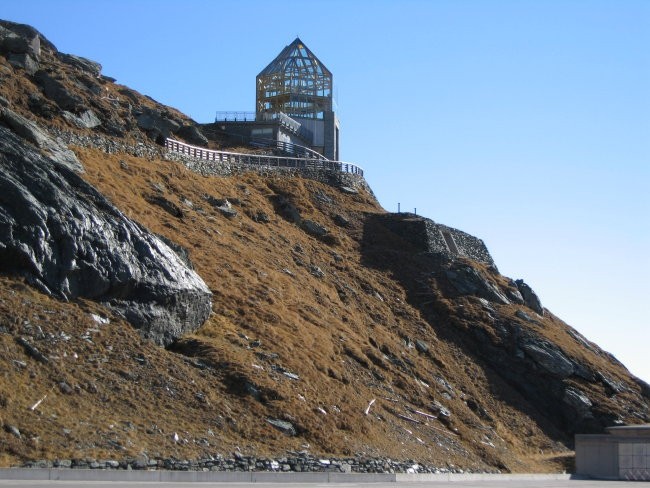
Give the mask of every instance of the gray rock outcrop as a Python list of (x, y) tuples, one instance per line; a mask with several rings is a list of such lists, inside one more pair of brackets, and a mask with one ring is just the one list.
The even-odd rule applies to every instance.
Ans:
[(56, 56), (59, 60), (73, 67), (97, 77), (101, 74), (102, 65), (96, 62), (80, 56), (58, 52)]
[(55, 75), (44, 70), (40, 70), (34, 74), (34, 79), (41, 88), (45, 96), (59, 106), (63, 110), (73, 112), (79, 112), (85, 108), (83, 99), (76, 94), (71, 92), (62, 80)]
[(523, 280), (519, 279), (515, 281), (515, 282), (518, 289), (521, 294), (524, 301), (524, 304), (533, 310), (540, 315), (544, 315), (544, 310), (540, 300), (536, 293), (532, 289), (529, 285), (527, 285)]
[(73, 152), (63, 143), (59, 139), (54, 139), (42, 130), (33, 122), (7, 108), (5, 109), (0, 109), (0, 121), (5, 123), (15, 133), (38, 147), (44, 151), (55, 161), (78, 173), (83, 171), (83, 167)]
[(541, 341), (528, 340), (520, 346), (531, 359), (543, 370), (551, 374), (560, 378), (565, 378), (574, 373), (574, 365), (565, 355), (556, 348), (549, 344)]
[(0, 126), (0, 271), (20, 275), (45, 292), (61, 298), (86, 297), (106, 304), (140, 330), (142, 335), (161, 345), (166, 345), (185, 333), (195, 329), (205, 321), (211, 310), (211, 293), (200, 277), (185, 265), (182, 259), (157, 237), (127, 218), (75, 172), (82, 166), (71, 163), (64, 151), (49, 151), (49, 158), (41, 148), (59, 147), (32, 123), (5, 108)]
[(177, 131), (182, 126), (178, 122), (166, 116), (159, 111), (147, 108), (143, 108), (141, 113), (137, 117), (137, 125), (142, 129), (149, 132), (151, 138), (155, 140), (160, 137), (165, 138), (169, 137), (171, 133)]
[(6, 56), (9, 63), (16, 67), (22, 68), (29, 74), (33, 74), (40, 68), (41, 46), (44, 45), (53, 51), (57, 49), (43, 37), (37, 30), (30, 26), (7, 21), (0, 20), (0, 52)]
[(186, 141), (190, 144), (200, 146), (208, 146), (208, 140), (202, 132), (196, 126), (192, 125), (184, 125), (174, 133)]
[(503, 304), (509, 304), (510, 302), (506, 296), (500, 290), (497, 285), (483, 277), (476, 269), (468, 266), (456, 266), (451, 269), (445, 270), (445, 274), (452, 285), (461, 295), (474, 295), (485, 299), (491, 302)]

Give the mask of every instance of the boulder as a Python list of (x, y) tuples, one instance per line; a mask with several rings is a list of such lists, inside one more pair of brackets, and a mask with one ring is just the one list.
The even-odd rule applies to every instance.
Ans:
[(333, 217), (335, 224), (341, 227), (348, 227), (350, 223), (349, 219), (344, 216), (340, 214), (335, 214)]
[(290, 436), (296, 436), (297, 432), (295, 426), (290, 422), (278, 419), (266, 418), (267, 422), (277, 429)]
[(528, 339), (520, 345), (527, 356), (531, 358), (537, 365), (550, 374), (559, 378), (565, 378), (573, 374), (575, 369), (573, 363), (561, 352), (553, 346), (547, 343), (540, 341), (535, 341)]
[(516, 285), (520, 292), (523, 298), (524, 304), (533, 310), (540, 315), (544, 316), (544, 311), (543, 307), (539, 298), (529, 285), (526, 284), (521, 278), (515, 281)]
[[(167, 345), (182, 335), (199, 327), (207, 318), (211, 310), (211, 293), (201, 278), (184, 264), (181, 258), (157, 237), (127, 218), (102, 195), (76, 173), (65, 158), (55, 154), (49, 157), (19, 136), (21, 132), (38, 139), (41, 135), (28, 124), (19, 124), (16, 132), (0, 124), (0, 271), (22, 276), (43, 291), (64, 299), (82, 297), (104, 303), (139, 329), (142, 335), (161, 345)], [(5, 110), (3, 120), (7, 120)]]
[[(506, 294), (512, 303), (523, 304), (524, 302), (523, 298), (514, 280), (508, 279), (509, 284), (510, 286), (505, 289)], [(499, 272), (496, 270), (495, 268), (495, 272)]]
[(136, 121), (139, 128), (148, 131), (151, 138), (156, 140), (160, 137), (165, 138), (169, 137), (171, 133), (177, 131), (181, 126), (181, 124), (167, 117), (160, 112), (156, 110), (148, 108), (143, 108)]
[(454, 268), (445, 270), (445, 274), (452, 285), (461, 295), (474, 295), (496, 303), (505, 304), (511, 303), (506, 296), (500, 291), (497, 285), (483, 277), (475, 268), (463, 265), (464, 266), (455, 266)]
[(208, 143), (208, 139), (196, 126), (192, 125), (184, 125), (174, 133), (182, 138), (190, 144), (199, 146), (203, 146), (207, 147)]
[(317, 222), (307, 219), (301, 221), (300, 225), (303, 230), (309, 234), (315, 237), (322, 237), (328, 234), (329, 230)]
[(67, 120), (75, 125), (80, 128), (85, 128), (90, 129), (99, 126), (102, 122), (95, 113), (91, 110), (87, 110), (78, 115), (76, 115), (67, 111), (63, 111), (63, 117)]

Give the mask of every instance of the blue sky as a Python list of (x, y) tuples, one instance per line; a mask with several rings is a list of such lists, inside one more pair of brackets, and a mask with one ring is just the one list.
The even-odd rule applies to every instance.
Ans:
[(0, 18), (34, 25), (61, 50), (102, 62), (105, 74), (161, 102), (178, 108), (200, 122), (212, 121), (217, 110), (254, 110), (255, 75), (298, 35), (334, 74), (341, 127), (341, 158), (365, 167), (368, 181), (386, 210), (408, 209), (483, 238), (504, 275), (525, 280), (537, 291), (546, 307), (622, 361), (635, 374), (650, 382), (649, 339), (650, 209), (650, 0), (574, 0), (304, 1), (141, 1), (3, 0)]

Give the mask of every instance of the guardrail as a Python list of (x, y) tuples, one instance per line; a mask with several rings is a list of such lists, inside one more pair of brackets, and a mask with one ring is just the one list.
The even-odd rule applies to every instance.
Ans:
[(198, 159), (220, 163), (240, 164), (254, 166), (263, 166), (302, 169), (325, 170), (354, 174), (363, 176), (363, 169), (355, 164), (337, 161), (322, 160), (310, 158), (304, 158), (238, 153), (214, 150), (193, 146), (180, 141), (167, 138), (165, 146), (167, 150), (173, 152), (192, 157)]

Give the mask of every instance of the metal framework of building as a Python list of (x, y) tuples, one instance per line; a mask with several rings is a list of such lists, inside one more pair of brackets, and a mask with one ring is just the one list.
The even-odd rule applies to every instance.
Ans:
[(254, 115), (240, 112), (230, 116), (226, 113), (217, 113), (215, 120), (215, 129), (232, 140), (255, 143), (270, 142), (276, 147), (306, 147), (308, 151), (320, 154), (323, 158), (336, 161), (340, 159), (339, 155), (340, 123), (334, 110), (333, 93), (333, 75), (304, 43), (297, 37), (279, 53), (256, 77), (256, 110)]
[(332, 112), (332, 74), (323, 64), (306, 46), (300, 39), (296, 38), (292, 43), (285, 47), (275, 59), (256, 76), (256, 115), (259, 120), (266, 120), (269, 114), (276, 114), (281, 112), (291, 117), (323, 119), (326, 112)]

